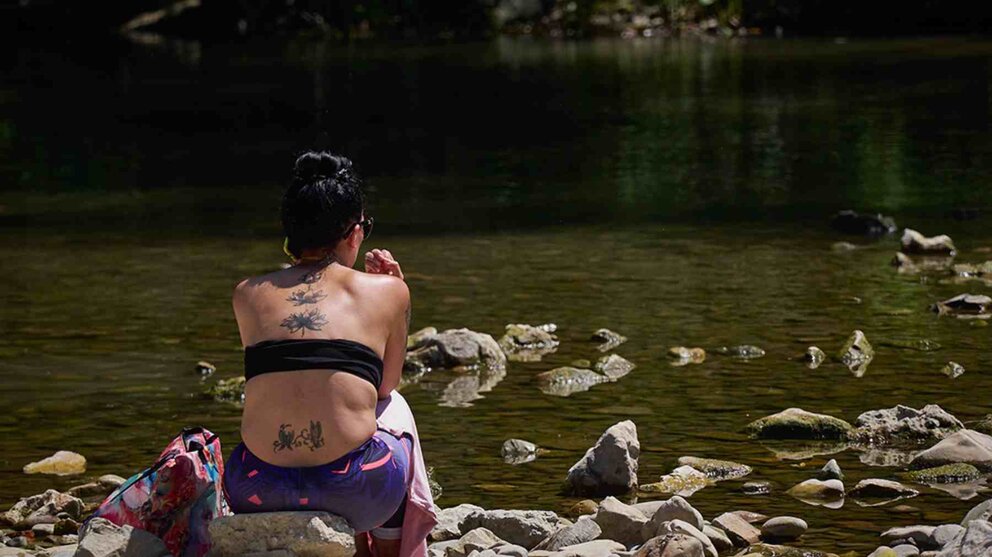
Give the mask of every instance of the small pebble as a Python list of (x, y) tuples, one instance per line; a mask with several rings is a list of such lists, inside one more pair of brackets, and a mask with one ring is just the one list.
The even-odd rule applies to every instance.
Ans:
[(214, 374), (216, 370), (216, 366), (208, 362), (204, 361), (198, 361), (195, 367), (196, 372), (201, 376), (206, 377)]

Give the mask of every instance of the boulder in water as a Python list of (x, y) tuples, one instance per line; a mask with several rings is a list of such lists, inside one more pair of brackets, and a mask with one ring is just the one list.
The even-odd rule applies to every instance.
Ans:
[(632, 421), (627, 420), (616, 424), (607, 429), (581, 459), (569, 469), (566, 481), (572, 493), (576, 494), (603, 495), (625, 493), (637, 486), (638, 459), (640, 450), (636, 427)]
[(844, 497), (845, 493), (843, 483), (839, 480), (825, 480), (809, 479), (798, 484), (789, 489), (787, 493), (792, 496), (802, 500), (811, 499), (839, 499)]
[(963, 429), (948, 436), (932, 447), (918, 454), (910, 463), (912, 469), (930, 468), (946, 464), (963, 463), (970, 464), (983, 471), (992, 471), (992, 437), (972, 430)]
[(797, 539), (802, 536), (808, 529), (808, 524), (800, 518), (788, 516), (780, 516), (771, 518), (764, 522), (761, 528), (762, 539), (771, 540), (785, 541)]
[(683, 456), (678, 459), (679, 466), (689, 466), (701, 472), (709, 479), (718, 481), (739, 479), (746, 476), (752, 472), (751, 467), (735, 462), (730, 461), (689, 456)]
[(437, 335), (439, 331), (434, 327), (426, 327), (408, 335), (407, 342), (407, 350), (414, 350), (425, 345), (429, 339)]
[(826, 358), (826, 354), (817, 346), (811, 346), (806, 349), (803, 359), (806, 363), (809, 369), (815, 369), (819, 367)]
[(916, 490), (896, 481), (882, 479), (870, 478), (859, 481), (848, 493), (848, 496), (860, 499), (885, 499), (890, 500), (900, 498), (914, 497), (920, 493)]
[(706, 358), (706, 351), (702, 348), (696, 347), (690, 348), (682, 346), (676, 346), (669, 349), (667, 353), (672, 362), (672, 366), (683, 366), (689, 364), (699, 364), (704, 362)]
[(232, 378), (220, 380), (214, 385), (206, 390), (206, 394), (219, 402), (227, 402), (237, 404), (243, 404), (245, 399), (244, 391), (246, 380), (244, 376), (240, 376)]
[(963, 366), (953, 361), (949, 361), (942, 369), (941, 372), (945, 375), (953, 379), (958, 377), (964, 374), (966, 370)]
[(442, 368), (468, 368), (505, 369), (506, 357), (499, 345), (490, 335), (463, 328), (461, 329), (451, 329), (426, 338), (423, 345), (407, 353), (404, 369), (421, 371)]
[(965, 483), (975, 481), (983, 477), (983, 474), (973, 465), (961, 463), (956, 463), (940, 466), (911, 471), (901, 474), (906, 479), (917, 483), (928, 484), (948, 484)]
[(613, 349), (627, 341), (626, 337), (609, 329), (601, 328), (594, 332), (591, 337), (591, 340), (602, 343), (597, 347), (602, 353)]
[(984, 317), (992, 315), (992, 298), (985, 295), (962, 294), (952, 298), (942, 301), (936, 303), (931, 306), (931, 310), (936, 312), (941, 315), (968, 316), (973, 316)]
[(937, 405), (930, 404), (918, 410), (904, 405), (898, 405), (891, 408), (868, 411), (859, 415), (855, 422), (857, 429), (851, 437), (863, 443), (874, 445), (883, 445), (895, 443), (904, 443), (915, 444), (935, 442), (964, 427), (960, 421)]
[(596, 384), (606, 382), (610, 379), (589, 369), (581, 369), (565, 366), (541, 373), (536, 376), (540, 390), (544, 393), (555, 396), (567, 397), (574, 393), (586, 391)]
[(630, 373), (636, 366), (625, 358), (616, 354), (610, 354), (599, 359), (594, 366), (595, 371), (599, 372), (611, 380), (616, 380)]
[(859, 330), (855, 330), (845, 343), (842, 348), (838, 356), (841, 362), (857, 377), (863, 376), (874, 356), (874, 351), (863, 332)]
[(520, 439), (509, 439), (503, 442), (501, 449), (501, 455), (506, 463), (513, 464), (521, 464), (535, 460), (537, 456), (538, 448), (534, 443)]
[(757, 438), (768, 439), (843, 439), (854, 429), (848, 422), (828, 415), (812, 413), (799, 408), (789, 408), (779, 413), (755, 420), (745, 427), (745, 431)]
[(640, 485), (637, 491), (642, 494), (669, 494), (687, 497), (713, 483), (705, 474), (689, 466), (680, 466), (667, 475), (662, 476), (658, 482)]
[(61, 476), (80, 474), (85, 472), (86, 468), (86, 461), (85, 457), (77, 453), (70, 451), (58, 451), (51, 456), (40, 461), (29, 463), (23, 467), (23, 472), (27, 474), (49, 474)]

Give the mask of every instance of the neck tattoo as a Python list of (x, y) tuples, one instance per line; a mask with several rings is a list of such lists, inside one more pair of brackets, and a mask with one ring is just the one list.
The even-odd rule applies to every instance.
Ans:
[[(280, 326), (286, 328), (292, 333), (300, 332), (301, 336), (305, 336), (307, 330), (318, 331), (327, 323), (326, 317), (316, 306), (305, 310), (300, 306), (312, 306), (317, 304), (327, 296), (319, 287), (319, 283), (322, 279), (324, 270), (335, 261), (333, 254), (329, 254), (322, 259), (316, 262), (316, 267), (304, 273), (300, 279), (302, 287), (293, 291), (286, 299), (296, 307), (301, 307), (301, 311), (293, 312), (281, 322)], [(305, 264), (305, 259), (300, 261)]]

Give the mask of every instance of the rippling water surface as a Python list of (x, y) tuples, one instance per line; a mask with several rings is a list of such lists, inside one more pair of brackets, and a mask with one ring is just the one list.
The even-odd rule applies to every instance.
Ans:
[[(990, 328), (928, 313), (929, 303), (963, 292), (991, 293), (987, 284), (899, 274), (889, 264), (897, 241), (844, 238), (828, 229), (827, 215), (844, 207), (884, 211), (927, 234), (952, 234), (964, 262), (992, 259), (989, 65), (992, 43), (931, 39), (901, 42), (608, 42), (546, 44), (519, 40), (473, 45), (390, 48), (375, 45), (346, 48), (318, 44), (224, 45), (102, 43), (48, 55), (25, 50), (6, 59), (0, 97), (0, 398), (0, 499), (6, 501), (78, 480), (21, 475), (23, 464), (64, 448), (85, 454), (90, 474), (129, 473), (147, 465), (181, 425), (203, 424), (217, 431), (228, 449), (238, 442), (239, 409), (205, 399), (193, 366), (200, 358), (216, 363), (221, 378), (240, 374), (241, 354), (229, 299), (236, 281), (282, 263), (276, 208), (293, 150), (316, 144), (350, 153), (365, 170), (378, 227), (369, 247), (387, 246), (403, 262), (414, 297), (413, 326), (466, 327), (498, 336), (506, 323), (557, 323), (562, 347), (539, 363), (511, 363), (505, 377), (467, 407), (445, 405), (445, 391), (459, 373), (435, 372), (403, 390), (416, 412), (427, 459), (445, 490), (440, 503), (565, 510), (574, 500), (558, 493), (565, 472), (606, 427), (624, 418), (636, 421), (642, 446), (640, 478), (645, 483), (672, 469), (682, 454), (734, 459), (755, 467), (751, 478), (773, 481), (772, 496), (744, 497), (738, 480), (706, 488), (690, 499), (707, 517), (735, 508), (805, 517), (811, 527), (804, 546), (867, 553), (887, 526), (956, 521), (975, 503), (929, 488), (905, 505), (865, 507), (850, 499), (840, 510), (809, 506), (781, 493), (836, 457), (851, 484), (865, 477), (893, 478), (897, 469), (871, 466), (858, 450), (815, 446), (815, 457), (796, 458), (804, 443), (759, 443), (739, 433), (748, 421), (793, 405), (851, 420), (865, 409), (937, 403), (967, 422), (989, 413)], [(639, 366), (624, 379), (564, 399), (543, 395), (533, 380), (538, 372), (601, 355), (587, 337), (600, 326), (615, 329), (631, 339), (614, 350)], [(813, 343), (832, 354), (855, 327), (876, 343), (877, 357), (861, 379), (834, 363), (812, 371), (794, 359)], [(712, 347), (743, 343), (763, 346), (768, 356), (747, 362), (712, 355), (700, 366), (672, 367), (664, 355), (671, 345)], [(532, 463), (503, 465), (498, 447), (508, 437), (526, 438), (550, 450)], [(882, 346), (882, 340), (936, 340), (943, 349), (925, 352)], [(963, 364), (968, 372), (953, 381), (939, 372), (949, 359)], [(852, 252), (834, 252), (831, 243), (847, 239), (861, 246)], [(950, 217), (963, 207), (985, 210), (967, 221)]]

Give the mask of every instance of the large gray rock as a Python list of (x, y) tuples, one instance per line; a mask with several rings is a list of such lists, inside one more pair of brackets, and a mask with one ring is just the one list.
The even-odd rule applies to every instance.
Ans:
[(992, 557), (992, 523), (985, 521), (976, 520), (969, 523), (965, 530), (956, 537), (938, 553), (936, 557)]
[(119, 526), (101, 518), (96, 518), (89, 521), (81, 531), (75, 557), (172, 557), (170, 553), (161, 539), (148, 532), (128, 526)]
[(642, 534), (642, 529), (649, 519), (639, 510), (629, 505), (624, 504), (613, 497), (608, 497), (600, 503), (599, 508), (593, 519), (600, 527), (602, 532), (600, 537), (615, 540), (628, 546), (636, 545), (644, 541)]
[(908, 542), (922, 549), (934, 549), (933, 534), (937, 527), (925, 525), (912, 525), (910, 526), (892, 528), (882, 533), (881, 538), (882, 543), (889, 546), (894, 546)]
[(773, 439), (842, 439), (847, 437), (853, 428), (848, 422), (831, 416), (808, 412), (799, 408), (790, 408), (780, 412), (751, 422), (744, 430), (756, 438)]
[(706, 557), (703, 543), (695, 537), (683, 534), (667, 534), (650, 539), (635, 553), (633, 557)]
[(875, 445), (899, 442), (920, 443), (937, 441), (964, 427), (958, 419), (935, 404), (929, 404), (918, 410), (907, 406), (900, 405), (890, 408), (868, 411), (861, 414), (855, 421), (856, 431), (851, 436), (859, 441)]
[(918, 454), (910, 463), (910, 467), (916, 469), (937, 467), (945, 464), (960, 463), (970, 464), (983, 471), (992, 471), (992, 437), (975, 431), (964, 429), (950, 435), (942, 440), (932, 447)]
[(43, 493), (21, 499), (0, 517), (0, 522), (20, 530), (29, 529), (36, 524), (53, 524), (58, 521), (57, 514), (66, 513), (74, 520), (79, 520), (83, 511), (83, 502), (79, 498), (59, 492), (50, 488)]
[(602, 533), (601, 527), (594, 521), (592, 517), (584, 516), (571, 525), (563, 528), (553, 533), (538, 544), (534, 549), (539, 550), (557, 551), (567, 547), (583, 543), (597, 539)]
[(964, 533), (965, 528), (957, 524), (946, 524), (936, 527), (931, 536), (934, 546), (938, 548), (942, 548), (948, 545), (956, 538)]
[(482, 507), (466, 503), (451, 507), (439, 510), (436, 514), (437, 518), (437, 524), (429, 535), (429, 539), (435, 542), (440, 541), (451, 540), (460, 538), (463, 533), (461, 526), (462, 521), (471, 513), (477, 511), (484, 511)]
[(324, 512), (270, 512), (264, 513), (241, 514), (217, 518), (210, 523), (209, 530), (212, 542), (211, 557), (234, 557), (257, 552), (284, 551), (292, 555), (315, 557), (351, 557), (355, 552), (354, 531), (343, 518)]
[(421, 346), (407, 352), (404, 368), (409, 371), (427, 371), (437, 368), (452, 368), (462, 366), (495, 369), (504, 369), (506, 364), (506, 356), (496, 341), (490, 335), (463, 329), (451, 329), (423, 339)]
[(566, 481), (573, 494), (607, 495), (628, 492), (637, 485), (638, 460), (640, 449), (635, 423), (628, 420), (616, 424), (607, 429), (597, 441), (595, 445), (586, 452), (584, 456), (569, 469)]
[(664, 534), (663, 526), (667, 523), (674, 520), (681, 520), (689, 524), (698, 530), (702, 530), (704, 523), (702, 515), (681, 496), (675, 496), (661, 503), (648, 522), (642, 527), (641, 534), (642, 540), (647, 540)]
[(723, 530), (709, 524), (705, 524), (702, 531), (707, 537), (718, 552), (722, 553), (733, 549), (733, 543)]
[(927, 237), (915, 230), (906, 228), (901, 239), (901, 251), (905, 253), (929, 255), (952, 256), (956, 254), (956, 248), (951, 238), (946, 235), (940, 235), (932, 237)]
[(559, 529), (559, 518), (554, 512), (533, 510), (498, 510), (473, 511), (467, 515), (461, 525), (463, 531), (481, 527), (489, 530), (502, 540), (517, 545), (530, 549)]
[(535, 375), (540, 390), (545, 394), (562, 397), (566, 397), (575, 393), (587, 391), (595, 385), (609, 381), (609, 378), (605, 376), (588, 369), (583, 369), (567, 366), (563, 366)]

